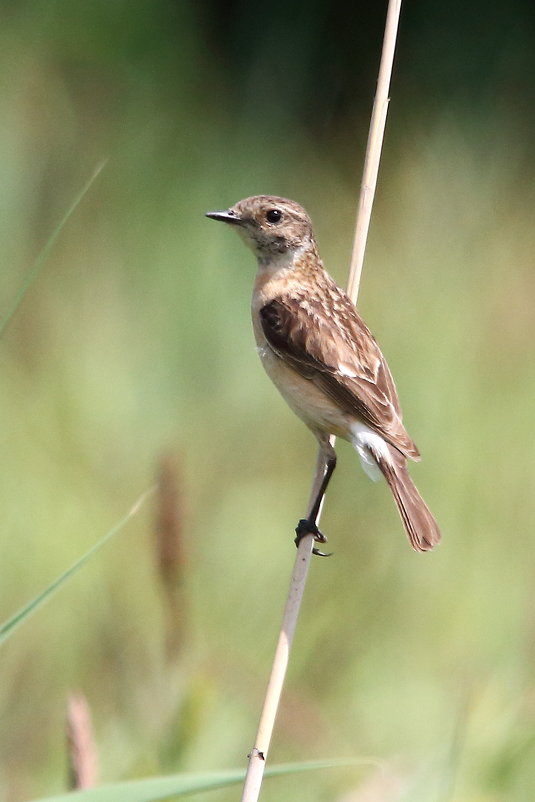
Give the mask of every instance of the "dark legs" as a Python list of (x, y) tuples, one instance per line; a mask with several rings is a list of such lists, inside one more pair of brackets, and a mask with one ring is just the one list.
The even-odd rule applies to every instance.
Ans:
[[(323, 477), (319, 486), (311, 507), (310, 512), (308, 517), (300, 520), (295, 530), (296, 534), (295, 542), (297, 547), (304, 535), (313, 534), (316, 542), (326, 543), (327, 539), (317, 526), (317, 521), (323, 498), (326, 492), (330, 480), (336, 466), (336, 455), (335, 451), (326, 435), (322, 435), (319, 439), (322, 452), (322, 456), (325, 467)], [(329, 556), (329, 555), (314, 548), (313, 553), (319, 556)]]

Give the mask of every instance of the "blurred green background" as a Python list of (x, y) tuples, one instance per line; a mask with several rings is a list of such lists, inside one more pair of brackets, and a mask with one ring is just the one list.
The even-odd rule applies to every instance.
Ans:
[[(54, 252), (0, 341), (2, 442), (0, 469), (2, 522), (0, 599), (4, 619), (34, 595), (114, 524), (164, 469), (168, 489), (160, 503), (177, 509), (178, 556), (158, 565), (156, 504), (149, 504), (82, 572), (5, 644), (1, 663), (0, 795), (9, 802), (58, 792), (66, 787), (65, 708), (71, 690), (84, 691), (92, 707), (102, 782), (162, 773), (241, 766), (252, 744), (294, 557), (292, 530), (306, 505), (316, 452), (313, 436), (290, 413), (263, 373), (254, 350), (248, 310), (254, 260), (233, 234), (202, 216), (250, 194), (271, 193), (297, 199), (311, 212), (327, 269), (345, 283), (362, 162), (381, 45), (385, 3), (356, 3), (346, 15), (326, 0), (264, 6), (239, 2), (4, 0), (0, 4), (0, 150), (1, 310), (8, 311), (35, 257), (96, 165), (108, 158), (106, 167), (62, 233)], [(449, 2), (408, 2), (403, 12), (386, 142), (359, 303), (395, 374), (408, 428), (425, 457), (412, 473), (443, 528), (444, 542), (432, 555), (411, 552), (386, 487), (368, 482), (353, 451), (343, 442), (322, 521), (335, 556), (313, 564), (270, 758), (274, 762), (336, 756), (375, 756), (384, 767), (281, 778), (267, 782), (261, 799), (356, 802), (401, 799), (476, 802), (535, 798), (534, 440), (535, 238), (534, 125), (535, 13), (532, 3)], [(234, 801), (237, 789), (197, 797)]]

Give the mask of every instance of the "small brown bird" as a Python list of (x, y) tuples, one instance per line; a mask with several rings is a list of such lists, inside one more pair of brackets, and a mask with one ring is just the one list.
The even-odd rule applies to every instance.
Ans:
[(258, 351), (266, 371), (288, 404), (317, 437), (325, 458), (325, 475), (309, 516), (301, 520), (296, 530), (298, 539), (312, 533), (320, 543), (326, 540), (316, 524), (321, 502), (336, 463), (336, 454), (329, 440), (331, 434), (353, 443), (365, 471), (374, 481), (383, 474), (391, 490), (412, 547), (418, 551), (428, 551), (441, 540), (438, 526), (410, 477), (406, 465), (407, 458), (420, 460), (419, 450), (405, 430), (393, 377), (376, 341), (347, 295), (326, 272), (318, 252), (311, 221), (305, 210), (295, 202), (280, 197), (261, 195), (243, 199), (227, 210), (206, 213), (208, 217), (234, 225), (257, 258), (258, 266), (252, 301), (252, 319)]

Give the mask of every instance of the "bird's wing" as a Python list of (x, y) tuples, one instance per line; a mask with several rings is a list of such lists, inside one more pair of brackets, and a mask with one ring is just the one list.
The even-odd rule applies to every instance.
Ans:
[(357, 417), (407, 456), (418, 459), (420, 453), (403, 426), (395, 384), (386, 362), (373, 336), (360, 317), (349, 298), (334, 285), (335, 291), (326, 305), (320, 298), (303, 294), (282, 295), (263, 306), (260, 311), (260, 320), (265, 337), (272, 350), (299, 374), (311, 381), (339, 404), (341, 408)]

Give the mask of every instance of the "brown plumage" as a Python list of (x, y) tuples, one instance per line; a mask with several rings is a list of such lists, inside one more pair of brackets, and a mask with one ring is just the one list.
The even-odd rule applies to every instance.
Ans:
[[(321, 493), (325, 490), (335, 464), (334, 451), (328, 442), (331, 433), (349, 441), (355, 446), (365, 470), (374, 478), (378, 467), (390, 487), (412, 546), (419, 551), (430, 550), (440, 539), (440, 533), (432, 515), (414, 485), (406, 467), (406, 458), (420, 460), (419, 451), (404, 427), (394, 380), (376, 341), (346, 294), (325, 271), (318, 253), (310, 219), (304, 209), (292, 201), (272, 196), (258, 196), (242, 200), (226, 211), (209, 213), (209, 217), (233, 224), (257, 256), (258, 268), (252, 303), (253, 325), (259, 353), (266, 370), (288, 403), (314, 433), (324, 451), (328, 467)], [(322, 538), (311, 515), (306, 529)], [(321, 498), (313, 508), (317, 517)]]

